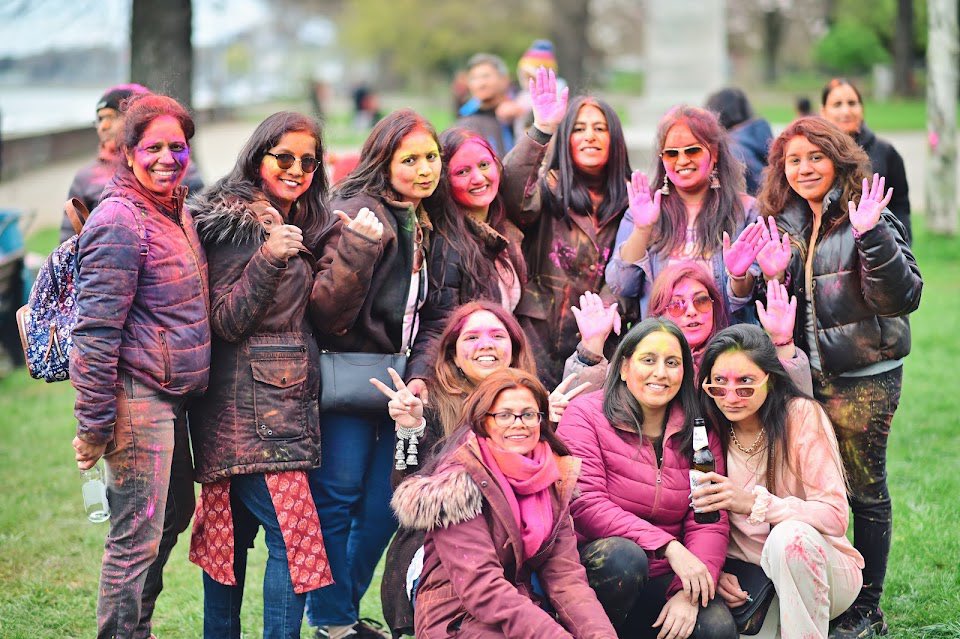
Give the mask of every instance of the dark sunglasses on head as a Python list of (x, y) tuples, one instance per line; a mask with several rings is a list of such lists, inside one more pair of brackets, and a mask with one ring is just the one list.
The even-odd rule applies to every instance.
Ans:
[(293, 154), (285, 153), (276, 154), (268, 152), (264, 154), (273, 157), (276, 161), (279, 168), (285, 170), (290, 169), (298, 160), (301, 168), (304, 173), (312, 173), (318, 168), (318, 161), (316, 157), (310, 156), (304, 156), (297, 158)]
[[(676, 318), (681, 317), (686, 311), (688, 304), (687, 299), (677, 298), (669, 303), (666, 308), (669, 315)], [(697, 296), (692, 300), (692, 304), (695, 310), (702, 313), (713, 309), (713, 300), (709, 295), (703, 294)]]
[(697, 145), (692, 145), (684, 148), (666, 148), (660, 153), (661, 157), (671, 160), (677, 160), (682, 152), (688, 159), (694, 160), (700, 156), (704, 151), (704, 147)]
[(767, 374), (763, 379), (756, 383), (730, 386), (724, 385), (703, 383), (702, 387), (710, 396), (718, 398), (725, 397), (728, 391), (733, 391), (739, 398), (750, 398), (755, 394), (756, 390), (766, 384), (769, 376)]

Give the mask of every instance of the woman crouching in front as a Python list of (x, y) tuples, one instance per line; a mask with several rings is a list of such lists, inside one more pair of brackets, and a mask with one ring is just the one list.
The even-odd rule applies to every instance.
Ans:
[[(548, 409), (548, 392), (534, 376), (516, 369), (505, 369), (487, 377), (470, 397), (463, 410), (463, 425), (421, 476), (410, 477), (397, 488), (391, 503), (403, 527), (427, 529), (424, 566), (416, 591), (415, 634), (421, 639), (440, 637), (545, 637), (610, 638), (617, 637), (587, 580), (579, 560), (568, 507), (581, 465), (556, 436), (551, 423), (541, 424)], [(534, 572), (545, 596), (541, 602), (534, 594)]]

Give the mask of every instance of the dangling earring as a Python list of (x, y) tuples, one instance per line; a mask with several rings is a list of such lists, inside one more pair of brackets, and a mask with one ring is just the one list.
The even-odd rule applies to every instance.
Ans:
[(718, 190), (721, 186), (717, 169), (714, 167), (710, 175), (710, 182), (709, 187), (714, 190)]
[(669, 184), (667, 175), (665, 173), (663, 180), (663, 184), (659, 191), (662, 195), (666, 196), (670, 194)]

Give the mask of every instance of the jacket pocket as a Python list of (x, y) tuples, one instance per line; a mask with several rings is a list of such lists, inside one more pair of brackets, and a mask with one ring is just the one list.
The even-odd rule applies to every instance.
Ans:
[(159, 337), (161, 352), (163, 376), (160, 384), (165, 386), (170, 383), (172, 375), (171, 374), (171, 363), (168, 345), (166, 338), (166, 331), (160, 329), (159, 333)]
[(306, 347), (298, 345), (252, 346), (250, 363), (253, 381), (253, 395), (255, 426), (258, 436), (265, 440), (298, 438), (303, 436), (306, 428), (306, 386), (308, 367)]

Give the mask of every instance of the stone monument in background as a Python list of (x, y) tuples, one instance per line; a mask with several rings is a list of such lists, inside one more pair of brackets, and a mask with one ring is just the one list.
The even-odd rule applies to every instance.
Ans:
[(680, 103), (702, 106), (709, 94), (725, 86), (729, 76), (726, 28), (726, 0), (645, 0), (645, 21), (636, 27), (643, 30), (645, 46), (644, 63), (644, 92), (642, 97), (631, 104), (628, 114), (627, 137), (633, 167), (648, 170), (652, 160), (651, 148), (658, 121), (669, 108)]

